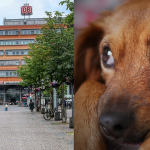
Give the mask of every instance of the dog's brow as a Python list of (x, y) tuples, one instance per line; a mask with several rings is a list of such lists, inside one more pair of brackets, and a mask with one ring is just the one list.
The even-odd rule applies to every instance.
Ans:
[(111, 43), (112, 42), (108, 39), (110, 38), (104, 37), (102, 41), (105, 42)]

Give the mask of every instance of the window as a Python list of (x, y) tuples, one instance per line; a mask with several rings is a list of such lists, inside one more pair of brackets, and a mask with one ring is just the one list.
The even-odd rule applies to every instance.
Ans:
[(12, 31), (12, 35), (15, 35), (15, 31)]
[(16, 61), (16, 65), (19, 65), (19, 61)]
[(12, 51), (9, 51), (9, 54), (12, 55)]
[(5, 31), (5, 35), (8, 35), (8, 31)]
[(9, 41), (9, 45), (13, 45), (10, 43), (13, 41)]
[(3, 31), (0, 31), (0, 35), (3, 35)]
[(0, 74), (1, 77), (4, 77), (4, 71), (1, 71)]
[(21, 61), (21, 65), (25, 65), (25, 62), (23, 58)]
[(24, 55), (24, 51), (21, 51), (21, 54)]
[(4, 55), (4, 51), (2, 50), (0, 50), (0, 55)]
[(27, 55), (28, 54), (28, 50), (24, 51), (24, 54)]
[(27, 32), (28, 31), (24, 30), (24, 34), (27, 34)]
[(16, 45), (19, 45), (19, 41), (17, 39), (16, 41)]
[(19, 55), (19, 51), (17, 51), (16, 54)]
[(8, 76), (8, 72), (6, 72), (6, 76)]
[(17, 35), (19, 35), (19, 31), (17, 29), (16, 34)]
[(23, 41), (21, 41), (21, 44), (23, 44)]
[(0, 66), (3, 66), (4, 65), (4, 61), (0, 61)]
[(1, 40), (0, 45), (3, 45), (3, 41), (2, 42)]
[(15, 45), (15, 41), (12, 41), (12, 45)]

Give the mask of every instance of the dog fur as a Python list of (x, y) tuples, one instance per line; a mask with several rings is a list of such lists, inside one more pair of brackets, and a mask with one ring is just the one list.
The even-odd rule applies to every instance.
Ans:
[[(149, 138), (150, 134), (150, 78), (150, 0), (131, 0), (120, 7), (113, 12), (103, 12), (98, 19), (90, 23), (88, 27), (84, 29), (76, 39), (75, 44), (75, 75), (74, 73), (75, 79), (74, 85), (75, 91), (75, 112), (74, 116), (75, 130), (75, 150), (131, 150), (150, 150)], [(112, 132), (107, 132), (110, 130), (104, 130), (103, 125), (103, 121), (108, 122), (110, 117), (119, 118), (123, 123), (122, 133), (116, 133), (112, 135)], [(104, 51), (106, 47), (111, 50), (114, 61), (114, 65), (108, 67), (104, 62)]]

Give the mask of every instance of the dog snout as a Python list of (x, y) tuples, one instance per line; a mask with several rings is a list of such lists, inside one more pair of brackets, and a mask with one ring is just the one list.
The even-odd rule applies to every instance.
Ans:
[(105, 135), (109, 136), (113, 138), (118, 139), (124, 136), (125, 133), (128, 128), (129, 127), (132, 120), (130, 116), (130, 115), (124, 113), (116, 112), (114, 113), (105, 113), (101, 114), (101, 116), (99, 118), (99, 122), (102, 129)]

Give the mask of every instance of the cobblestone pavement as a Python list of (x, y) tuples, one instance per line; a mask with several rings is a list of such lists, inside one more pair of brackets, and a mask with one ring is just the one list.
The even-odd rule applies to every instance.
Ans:
[(4, 111), (4, 106), (0, 105), (0, 150), (73, 150), (74, 148), (74, 135), (70, 135), (69, 133), (73, 133), (75, 129), (70, 129), (68, 124), (61, 124), (61, 121), (56, 121), (52, 120), (48, 121), (44, 120), (43, 116), (40, 112), (36, 112), (30, 113), (29, 109), (26, 107), (11, 106), (9, 105), (8, 111)]

